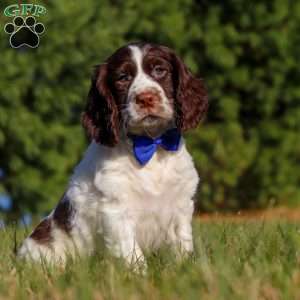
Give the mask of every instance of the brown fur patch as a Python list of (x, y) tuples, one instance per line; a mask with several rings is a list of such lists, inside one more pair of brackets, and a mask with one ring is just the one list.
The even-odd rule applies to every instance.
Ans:
[(33, 239), (37, 242), (41, 244), (46, 244), (51, 242), (52, 241), (51, 230), (51, 219), (49, 218), (44, 218), (46, 219), (42, 220), (29, 237)]
[(55, 209), (53, 216), (53, 219), (55, 223), (59, 228), (67, 233), (71, 232), (72, 226), (72, 221), (74, 213), (74, 210), (71, 205), (70, 201), (68, 197), (64, 195), (60, 201)]

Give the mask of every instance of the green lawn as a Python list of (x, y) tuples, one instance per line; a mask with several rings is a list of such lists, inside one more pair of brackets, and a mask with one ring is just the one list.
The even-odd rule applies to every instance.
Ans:
[[(66, 269), (26, 264), (15, 260), (13, 255), (14, 239), (14, 229), (0, 230), (0, 299), (140, 299), (248, 299), (289, 299), (300, 299), (300, 224), (273, 221), (266, 223), (260, 221), (256, 222), (205, 224), (195, 220), (194, 225), (194, 231), (196, 250), (195, 257), (181, 263), (176, 263), (173, 257), (167, 251), (148, 257), (149, 268), (145, 276), (128, 271), (120, 262), (106, 256), (100, 252), (93, 257), (67, 263)], [(17, 241), (22, 239), (24, 233), (17, 231)]]

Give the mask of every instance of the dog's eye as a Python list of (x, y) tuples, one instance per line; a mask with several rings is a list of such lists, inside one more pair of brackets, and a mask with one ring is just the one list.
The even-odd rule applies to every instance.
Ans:
[(127, 82), (132, 80), (132, 76), (129, 74), (125, 73), (121, 73), (116, 76), (116, 81), (123, 82)]
[(152, 72), (151, 72), (153, 77), (157, 78), (161, 78), (165, 76), (167, 72), (167, 70), (161, 66), (160, 65), (156, 65), (152, 70)]

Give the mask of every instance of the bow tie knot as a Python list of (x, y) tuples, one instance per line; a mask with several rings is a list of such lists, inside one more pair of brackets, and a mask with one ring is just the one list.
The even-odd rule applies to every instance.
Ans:
[(179, 147), (181, 136), (177, 129), (175, 128), (167, 131), (161, 136), (154, 139), (146, 136), (141, 136), (131, 135), (130, 137), (133, 142), (133, 147), (134, 155), (137, 160), (141, 165), (145, 165), (152, 157), (157, 150), (158, 146), (162, 147), (165, 151), (177, 151)]
[(154, 139), (153, 142), (157, 145), (161, 145), (162, 143), (162, 138), (156, 138), (158, 139)]

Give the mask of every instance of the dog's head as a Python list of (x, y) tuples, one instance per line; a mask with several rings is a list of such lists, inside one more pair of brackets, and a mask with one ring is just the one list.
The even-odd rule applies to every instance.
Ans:
[(207, 93), (202, 80), (194, 77), (179, 57), (170, 49), (164, 46), (138, 43), (119, 48), (104, 64), (97, 66), (93, 77), (86, 107), (82, 117), (83, 126), (87, 129), (89, 136), (97, 142), (111, 147), (118, 143), (121, 129), (127, 134), (129, 133), (156, 136), (170, 128), (177, 127), (181, 132), (196, 127), (206, 112), (208, 105)]

